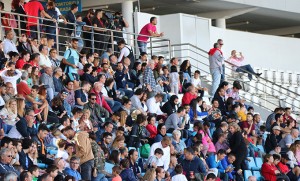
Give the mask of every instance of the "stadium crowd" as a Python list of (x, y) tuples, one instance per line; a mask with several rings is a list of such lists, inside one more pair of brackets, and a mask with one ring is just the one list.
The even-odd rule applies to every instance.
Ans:
[[(38, 40), (36, 19), (30, 17), (19, 24), (22, 29), (20, 36), (9, 22), (9, 13), (2, 15), (1, 22), (5, 30), (5, 37), (0, 44), (1, 76), (0, 95), (0, 175), (5, 180), (9, 180), (74, 181), (82, 180), (105, 181), (109, 180), (116, 181), (122, 180), (165, 181), (193, 180), (197, 181), (234, 180), (243, 180), (245, 170), (250, 170), (249, 157), (265, 157), (261, 169), (261, 175), (268, 181), (285, 180), (298, 180), (300, 172), (300, 143), (297, 139), (299, 134), (296, 122), (292, 116), (290, 108), (278, 108), (267, 118), (266, 123), (262, 124), (261, 116), (239, 96), (239, 91), (242, 87), (239, 81), (234, 81), (232, 85), (225, 81), (221, 80), (223, 55), (222, 50), (223, 41), (219, 40), (209, 52), (212, 74), (218, 72), (217, 79), (214, 83), (210, 96), (207, 88), (202, 86), (199, 69), (192, 72), (191, 63), (187, 60), (181, 61), (175, 57), (168, 62), (161, 56), (147, 56), (147, 36), (159, 37), (164, 35), (156, 31), (157, 18), (153, 17), (142, 29), (138, 38), (140, 53), (139, 59), (135, 59), (132, 49), (122, 38), (122, 33), (116, 33), (119, 54), (114, 54), (108, 44), (103, 28), (113, 28), (119, 30), (129, 26), (120, 13), (116, 13), (113, 26), (104, 19), (102, 10), (95, 11), (89, 10), (86, 17), (76, 16), (78, 6), (74, 3), (66, 16), (59, 14), (54, 1), (49, 1), (45, 9), (38, 1), (32, 0), (25, 4), (23, 0), (17, 1), (13, 0), (12, 7), (14, 12), (35, 16), (40, 11), (42, 16), (49, 19), (44, 25), (55, 23), (60, 19), (70, 28), (66, 33), (72, 37), (69, 47), (65, 50), (63, 58), (59, 58), (55, 43), (57, 30), (45, 27), (45, 34)], [(96, 52), (92, 52), (92, 36), (101, 43), (95, 43)], [(94, 26), (98, 33), (92, 34), (90, 26)], [(255, 181), (257, 177), (249, 176), (248, 181)], [(205, 102), (202, 97), (209, 97), (210, 102)], [(0, 1), (0, 9), (4, 10), (4, 4)], [(257, 145), (263, 145), (265, 149), (259, 149)]]

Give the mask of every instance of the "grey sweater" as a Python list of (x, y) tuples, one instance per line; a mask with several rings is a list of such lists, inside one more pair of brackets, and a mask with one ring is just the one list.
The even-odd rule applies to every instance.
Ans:
[(222, 64), (224, 60), (224, 58), (220, 51), (217, 50), (213, 55), (209, 56), (209, 59), (210, 69), (219, 69), (221, 72), (222, 74)]
[(177, 129), (181, 126), (182, 122), (180, 116), (179, 118), (176, 112), (172, 114), (167, 118), (167, 119), (165, 123), (165, 125), (167, 130), (171, 128), (176, 129)]

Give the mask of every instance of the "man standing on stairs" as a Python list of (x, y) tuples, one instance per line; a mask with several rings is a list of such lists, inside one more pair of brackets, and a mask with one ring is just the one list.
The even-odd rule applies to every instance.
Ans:
[[(225, 61), (223, 61), (222, 64), (222, 72), (221, 76), (220, 85), (224, 80), (225, 82)], [(224, 44), (222, 39), (218, 39), (217, 42), (219, 44), (219, 48), (221, 52), (221, 53), (223, 56), (222, 47)]]
[(214, 43), (214, 48), (213, 48), (208, 52), (209, 56), (209, 62), (210, 72), (212, 76), (212, 80), (211, 95), (214, 95), (220, 83), (221, 79), (221, 75), (223, 71), (222, 70), (222, 63), (224, 60), (223, 54), (222, 53), (220, 49), (219, 43)]

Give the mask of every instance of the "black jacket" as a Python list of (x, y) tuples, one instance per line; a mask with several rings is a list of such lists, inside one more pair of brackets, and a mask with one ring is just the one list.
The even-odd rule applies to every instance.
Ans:
[(226, 115), (227, 110), (226, 105), (225, 98), (223, 99), (219, 94), (215, 94), (214, 99), (217, 99), (219, 104), (219, 107), (218, 107), (221, 112), (223, 116)]
[(175, 99), (179, 99), (178, 98), (176, 95), (172, 95), (169, 100), (170, 101), (168, 101), (161, 107), (161, 111), (165, 113), (167, 113), (168, 116), (172, 114), (177, 111), (176, 108), (175, 102), (174, 104)]
[(16, 123), (16, 128), (21, 135), (23, 136), (21, 137), (28, 138), (29, 136), (31, 137), (35, 136), (37, 133), (37, 129), (32, 127), (33, 128), (28, 127), (25, 118), (18, 117), (21, 119)]
[[(32, 160), (28, 157), (28, 153), (27, 155), (23, 150), (17, 154), (19, 154), (19, 160), (20, 164), (23, 168), (24, 170), (28, 170), (28, 168), (30, 168), (33, 164)], [(27, 165), (26, 162), (26, 157), (27, 159)]]
[(273, 150), (274, 150), (277, 145), (278, 145), (276, 137), (277, 136), (273, 133), (272, 133), (268, 135), (266, 139), (265, 144), (266, 153), (268, 153)]

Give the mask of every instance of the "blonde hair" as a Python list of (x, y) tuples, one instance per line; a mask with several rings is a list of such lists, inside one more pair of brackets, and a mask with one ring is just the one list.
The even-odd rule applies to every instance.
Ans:
[(232, 122), (234, 123), (230, 123), (229, 126), (229, 127), (233, 127), (236, 131), (237, 133), (237, 131), (241, 131), (241, 130), (240, 126), (236, 123)]
[(16, 99), (12, 98), (10, 99), (6, 102), (5, 107), (8, 111), (10, 111), (15, 114), (17, 114), (17, 106), (16, 107), (14, 110), (10, 108), (10, 104), (13, 102), (16, 102), (17, 105), (17, 99), (16, 101)]
[(112, 148), (119, 149), (119, 142), (121, 141), (125, 141), (125, 137), (123, 136), (116, 136), (116, 137), (112, 144)]
[(17, 105), (17, 112), (19, 116), (23, 117), (25, 114), (24, 107), (25, 109), (25, 100), (22, 98), (18, 98), (16, 99)]
[(156, 172), (154, 168), (149, 168), (151, 169), (148, 169), (144, 176), (141, 180), (144, 181), (154, 181), (156, 176)]
[(120, 114), (121, 115), (120, 120), (120, 126), (124, 126), (123, 127), (125, 126), (127, 116), (128, 116), (126, 111), (121, 111)]

